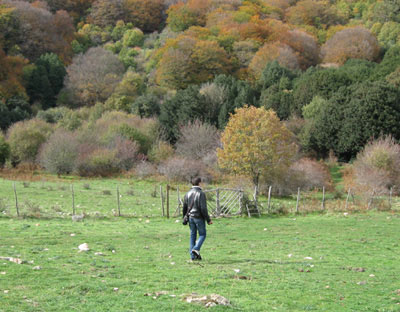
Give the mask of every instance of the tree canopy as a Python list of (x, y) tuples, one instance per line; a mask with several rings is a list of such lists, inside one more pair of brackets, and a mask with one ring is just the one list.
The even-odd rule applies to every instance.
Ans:
[(269, 175), (273, 176), (281, 174), (288, 169), (296, 153), (297, 149), (293, 141), (293, 134), (289, 131), (272, 110), (265, 110), (264, 108), (244, 107), (235, 110), (235, 114), (232, 115), (222, 135), (221, 141), (224, 148), (218, 150), (217, 154), (220, 167), (236, 174), (241, 174), (249, 176), (257, 187), (260, 179)]

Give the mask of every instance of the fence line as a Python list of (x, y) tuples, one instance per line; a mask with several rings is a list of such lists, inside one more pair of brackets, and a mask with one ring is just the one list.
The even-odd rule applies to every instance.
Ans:
[[(76, 181), (72, 184), (56, 182), (16, 182), (5, 180), (0, 180), (0, 213), (12, 216), (65, 217), (77, 214), (82, 214), (98, 216), (126, 216), (149, 217), (157, 216), (174, 217), (180, 216), (183, 203), (181, 199), (190, 186), (184, 187), (167, 185), (165, 190), (161, 184), (158, 191), (154, 184), (139, 187), (140, 183), (113, 183), (107, 182), (101, 183), (96, 180), (90, 185), (91, 181)], [(374, 190), (366, 200), (364, 205), (360, 194), (356, 194), (350, 189), (343, 196), (345, 200), (332, 198), (332, 194), (327, 194), (325, 188), (322, 186), (322, 199), (314, 192), (305, 192), (299, 188), (296, 196), (284, 199), (273, 196), (272, 190), (277, 190), (273, 186), (269, 186), (265, 197), (257, 195), (259, 191), (255, 188), (252, 200), (258, 207), (259, 213), (267, 214), (280, 213), (304, 213), (308, 211), (373, 209), (399, 209), (397, 200), (393, 195), (393, 187), (385, 194), (379, 194)], [(215, 194), (208, 200), (209, 210), (215, 211), (215, 215), (245, 213), (245, 205), (241, 193), (235, 193), (239, 189), (227, 188), (214, 188), (206, 191)], [(12, 209), (13, 201), (15, 206), (14, 213)], [(228, 208), (234, 205), (239, 208)]]

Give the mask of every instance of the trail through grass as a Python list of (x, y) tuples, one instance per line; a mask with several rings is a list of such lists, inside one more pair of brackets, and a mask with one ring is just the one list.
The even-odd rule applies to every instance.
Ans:
[[(194, 292), (205, 295), (215, 293), (227, 298), (232, 302), (232, 307), (214, 307), (211, 311), (400, 311), (400, 257), (400, 215), (395, 213), (317, 215), (273, 218), (235, 218), (217, 219), (214, 224), (208, 227), (208, 236), (202, 251), (204, 260), (200, 263), (188, 263), (188, 229), (174, 219), (150, 218), (135, 218), (89, 219), (75, 223), (66, 219), (41, 220), (0, 218), (0, 256), (20, 258), (25, 261), (22, 265), (0, 259), (0, 311), (204, 311), (203, 307), (183, 302), (181, 295)], [(78, 245), (87, 242), (91, 250), (87, 252), (78, 252)], [(160, 296), (153, 295), (161, 290), (168, 293)]]

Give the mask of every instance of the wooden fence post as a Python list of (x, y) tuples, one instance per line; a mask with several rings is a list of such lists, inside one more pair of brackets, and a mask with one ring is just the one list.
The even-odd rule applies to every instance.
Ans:
[(73, 215), (75, 215), (75, 207), (74, 192), (74, 188), (72, 183), (71, 185), (72, 201), (72, 207)]
[(170, 186), (171, 185), (167, 184), (167, 218), (169, 218), (169, 196)]
[(239, 205), (239, 210), (240, 214), (242, 213), (243, 197), (243, 190), (240, 189)]
[(254, 195), (253, 195), (256, 209), (258, 212), (258, 204), (257, 200), (258, 194), (258, 187), (256, 184), (255, 188)]
[(325, 210), (325, 186), (323, 186), (323, 190), (322, 205), (322, 210)]
[(348, 190), (347, 198), (346, 196), (345, 210), (347, 210), (348, 206), (348, 202), (350, 197), (351, 191), (350, 187)]
[(118, 216), (121, 216), (120, 207), (120, 196), (119, 191), (119, 187), (117, 184), (117, 202), (118, 212)]
[(268, 197), (268, 201), (267, 212), (270, 213), (270, 209), (271, 197), (272, 186), (269, 186)]
[(370, 199), (368, 203), (368, 210), (371, 209), (372, 206), (375, 193), (375, 189), (373, 189), (373, 191), (371, 195)]
[(216, 193), (216, 212), (217, 216), (220, 215), (220, 195), (219, 188), (217, 188)]
[(179, 186), (177, 186), (177, 193), (178, 205), (177, 210), (179, 216), (180, 214), (180, 210), (181, 204), (180, 195)]
[(390, 188), (389, 197), (389, 209), (393, 208), (392, 207), (392, 201), (393, 187)]
[(19, 213), (18, 200), (16, 188), (16, 185), (14, 181), (13, 186), (14, 190), (15, 200), (17, 215), (19, 218), (20, 214)]
[(162, 209), (162, 214), (163, 218), (165, 216), (164, 203), (164, 197), (162, 187), (162, 185), (160, 185), (160, 194)]
[(298, 187), (297, 199), (296, 204), (296, 213), (299, 213), (299, 208), (300, 194), (300, 187)]

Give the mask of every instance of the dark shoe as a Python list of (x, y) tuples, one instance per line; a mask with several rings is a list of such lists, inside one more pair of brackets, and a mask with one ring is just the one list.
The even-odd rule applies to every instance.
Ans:
[(202, 258), (199, 251), (198, 250), (194, 250), (193, 248), (192, 253), (192, 255), (194, 255), (195, 260), (202, 260)]

